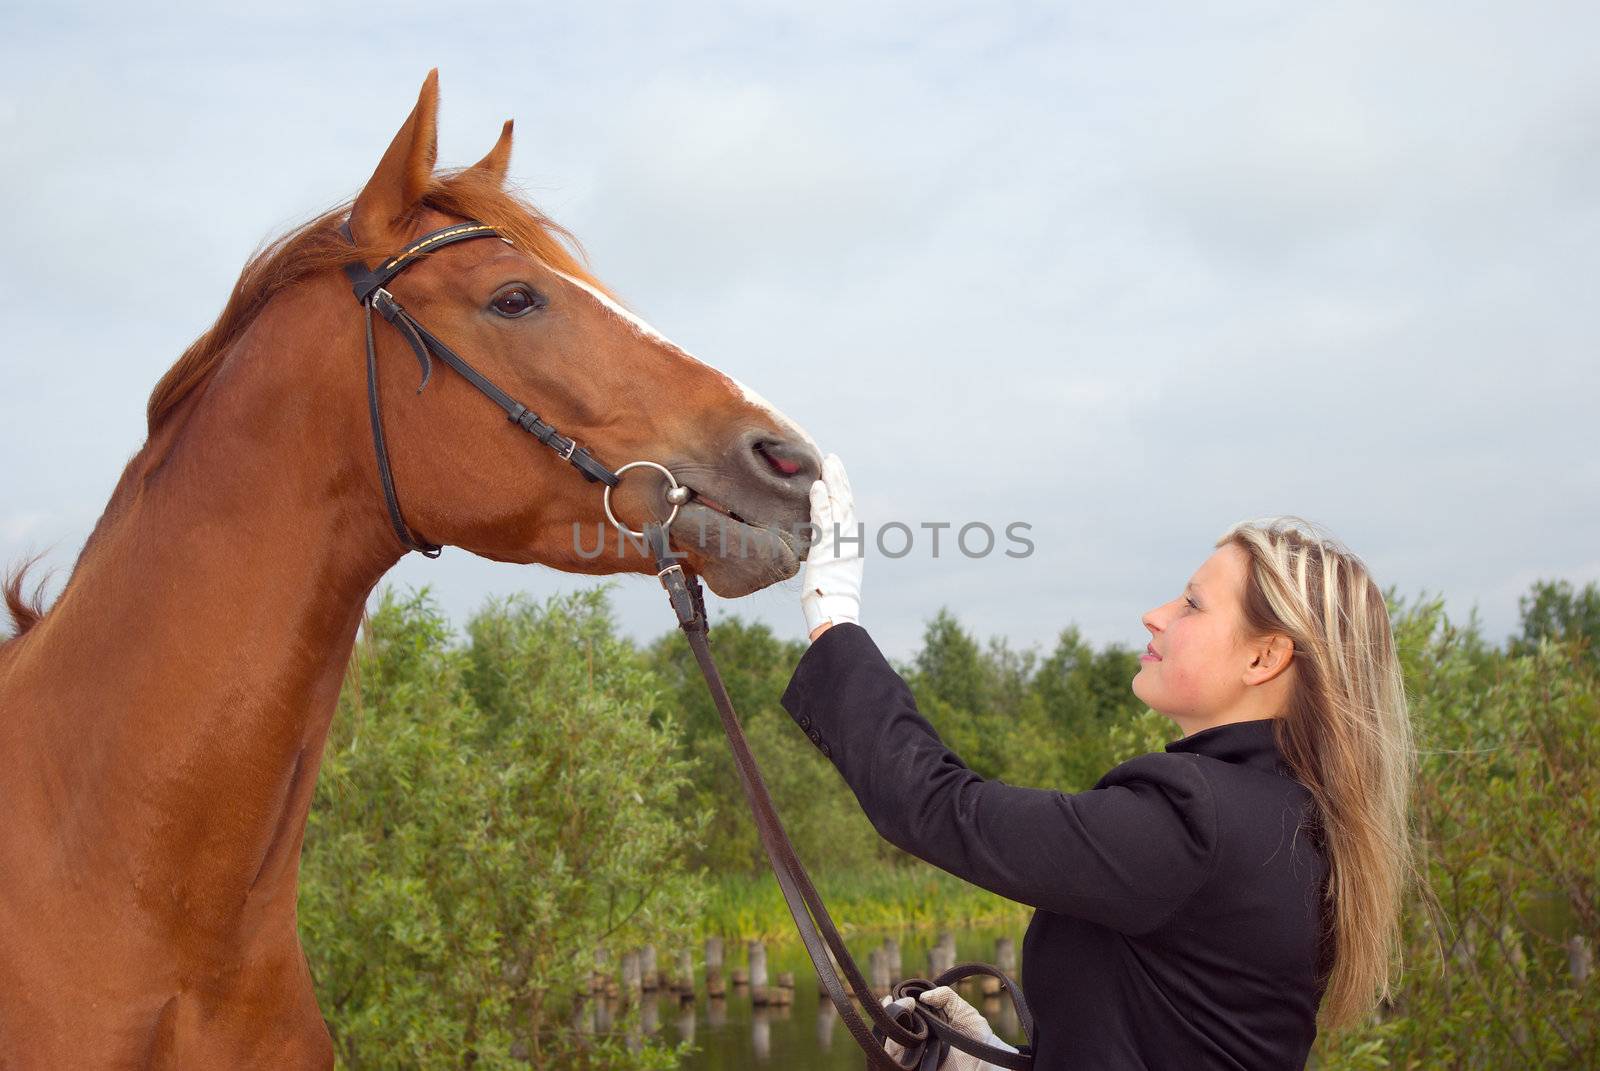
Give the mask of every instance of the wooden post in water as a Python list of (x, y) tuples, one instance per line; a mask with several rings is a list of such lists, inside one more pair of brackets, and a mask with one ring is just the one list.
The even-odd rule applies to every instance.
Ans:
[(953, 934), (948, 931), (940, 933), (938, 942), (928, 950), (929, 980), (934, 980), (940, 975), (955, 965), (955, 947)]
[(889, 994), (892, 987), (889, 965), (889, 956), (887, 951), (882, 947), (872, 949), (869, 954), (869, 978), (874, 995), (880, 999)]
[(693, 959), (691, 950), (687, 948), (681, 948), (677, 954), (677, 964), (676, 975), (677, 991), (682, 999), (691, 1000), (695, 998), (695, 983)]
[(638, 950), (630, 950), (623, 955), (621, 964), (623, 1000), (630, 1005), (638, 1004), (642, 997), (641, 958)]
[(602, 994), (609, 1000), (616, 1000), (619, 995), (619, 986), (616, 974), (610, 966), (610, 958), (609, 951), (604, 948), (596, 948), (596, 969), (593, 976), (595, 992)]
[[(1015, 978), (1015, 944), (1011, 937), (1000, 937), (996, 939), (994, 964), (997, 968), (1010, 977)], [(986, 996), (998, 996), (1002, 988), (999, 979), (986, 976), (982, 980), (982, 993)]]
[(658, 988), (660, 978), (656, 950), (654, 945), (645, 945), (640, 951), (640, 967), (641, 987), (643, 991), (652, 992)]
[(659, 952), (658, 961), (660, 966), (659, 975), (659, 989), (664, 992), (676, 993), (679, 987), (677, 966), (678, 960), (676, 951), (669, 949)]
[(773, 993), (774, 1003), (784, 1006), (791, 1006), (794, 1000), (795, 980), (794, 971), (784, 971), (777, 974), (777, 988)]
[(1014, 977), (1016, 972), (1016, 948), (1014, 940), (1008, 937), (1000, 937), (996, 943), (996, 965), (1009, 976)]
[(591, 1001), (586, 995), (574, 1001), (572, 1024), (577, 1033), (581, 1035), (588, 1035), (593, 1033), (593, 1011), (591, 1005)]
[(593, 962), (589, 971), (585, 973), (575, 986), (575, 992), (577, 996), (582, 997), (594, 992), (597, 987), (598, 971), (595, 969), (600, 960), (601, 951), (597, 949), (593, 956)]
[(887, 969), (892, 980), (901, 980), (903, 976), (903, 963), (901, 949), (897, 939), (890, 937), (885, 939), (883, 946), (886, 958)]
[(646, 1034), (655, 1034), (659, 1029), (660, 1024), (659, 993), (653, 989), (648, 995), (641, 998), (641, 1013), (639, 1023), (639, 1029)]
[(752, 1005), (759, 1007), (766, 1006), (769, 1002), (767, 963), (767, 951), (764, 942), (752, 939), (748, 944), (749, 977)]
[(676, 993), (678, 989), (677, 973), (677, 952), (668, 950), (660, 954), (659, 959), (660, 966), (659, 975), (659, 989), (664, 992)]
[(708, 997), (723, 997), (727, 993), (723, 973), (723, 942), (721, 937), (709, 937), (706, 941), (705, 951), (706, 965), (706, 988)]

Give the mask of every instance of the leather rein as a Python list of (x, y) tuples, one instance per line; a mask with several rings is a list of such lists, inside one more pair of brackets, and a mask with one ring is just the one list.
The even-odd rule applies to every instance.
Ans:
[[(774, 874), (817, 974), (850, 1034), (865, 1053), (868, 1071), (937, 1071), (953, 1047), (1009, 1071), (1032, 1071), (1033, 1059), (1030, 1045), (1015, 1053), (980, 1042), (952, 1028), (942, 1011), (916, 1001), (912, 1009), (882, 1006), (861, 973), (794, 850), (775, 808), (709, 649), (708, 625), (699, 576), (686, 573), (669, 546), (667, 531), (689, 493), (665, 467), (649, 461), (631, 462), (614, 471), (501, 389), (416, 321), (386, 289), (387, 283), (426, 254), (460, 241), (505, 237), (488, 224), (470, 220), (428, 233), (373, 270), (357, 262), (343, 268), (365, 315), (369, 415), (381, 483), (392, 528), (404, 547), (437, 558), (442, 547), (415, 536), (403, 520), (384, 438), (377, 383), (373, 311), (395, 327), (411, 348), (423, 372), (419, 393), (430, 380), (433, 356), (445, 362), (504, 411), (508, 420), (535, 437), (592, 482), (604, 483), (607, 518), (623, 532), (646, 540), (657, 561), (659, 579), (703, 673), (729, 743), (744, 792)], [(610, 491), (620, 483), (620, 473), (638, 465), (658, 469), (669, 479), (671, 512), (665, 521), (647, 523), (639, 533), (625, 527), (610, 510)], [(893, 997), (910, 996), (980, 974), (996, 978), (1013, 1003), (1025, 1037), (1034, 1040), (1033, 1019), (1019, 986), (1001, 970), (985, 964), (963, 963), (931, 979), (909, 978), (894, 988)], [(882, 1045), (889, 1038), (903, 1047), (902, 1060), (890, 1056)], [(869, 1026), (850, 997), (852, 993), (871, 1021)], [(348, 223), (340, 233), (355, 244)]]

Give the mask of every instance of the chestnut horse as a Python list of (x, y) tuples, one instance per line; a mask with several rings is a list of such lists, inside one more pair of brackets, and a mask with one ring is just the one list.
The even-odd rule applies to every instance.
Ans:
[[(395, 298), (463, 357), (613, 469), (638, 458), (662, 463), (694, 492), (671, 532), (687, 566), (721, 596), (739, 596), (794, 575), (805, 552), (809, 486), (821, 473), (818, 449), (804, 431), (726, 375), (690, 357), (616, 304), (566, 249), (564, 232), (504, 187), (512, 126), (475, 166), (436, 174), (437, 72), (429, 73), (415, 107), (355, 200), (271, 244), (248, 263), (219, 318), (159, 381), (148, 404), (148, 439), (128, 464), (59, 597), (47, 613), (20, 598), (20, 571), (5, 587), (16, 630), (0, 657), (0, 1068), (327, 1068), (334, 1058), (296, 930), (297, 873), (304, 829), (329, 725), (369, 593), (405, 551), (388, 519), (368, 420), (363, 319), (341, 267), (376, 261), (428, 232), (468, 218), (485, 221), (510, 240), (461, 242), (428, 254), (390, 285)], [(496, 559), (586, 573), (656, 571), (640, 552), (593, 554), (593, 532), (606, 523), (600, 491), (442, 364), (419, 393), (419, 368), (398, 330), (376, 323), (382, 411), (397, 495), (416, 537)], [(652, 469), (632, 469), (612, 496), (615, 513), (632, 527), (667, 515), (666, 481)], [(497, 302), (515, 284), (531, 297)]]

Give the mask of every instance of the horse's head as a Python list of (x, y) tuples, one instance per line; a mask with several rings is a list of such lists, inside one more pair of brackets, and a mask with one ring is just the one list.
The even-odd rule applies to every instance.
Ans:
[[(662, 464), (692, 491), (670, 529), (673, 546), (715, 593), (739, 596), (794, 575), (806, 552), (809, 486), (821, 473), (818, 447), (802, 429), (738, 382), (682, 351), (614, 301), (584, 271), (556, 236), (564, 233), (504, 188), (511, 143), (511, 122), (483, 161), (457, 172), (435, 175), (437, 84), (436, 71), (351, 210), (350, 227), (358, 246), (374, 254), (397, 252), (421, 235), (471, 217), (492, 225), (509, 241), (463, 241), (422, 257), (389, 285), (390, 292), (421, 324), (501, 388), (613, 470), (637, 459)], [(421, 539), (457, 545), (496, 560), (543, 563), (570, 572), (654, 571), (654, 565), (606, 522), (601, 484), (590, 482), (534, 438), (522, 432), (461, 377), (441, 367), (423, 392), (415, 391), (418, 368), (399, 332), (376, 321), (383, 422), (405, 522)], [(631, 529), (668, 516), (667, 479), (653, 468), (629, 469), (611, 495), (613, 511)], [(359, 323), (360, 313), (352, 301), (349, 322)]]

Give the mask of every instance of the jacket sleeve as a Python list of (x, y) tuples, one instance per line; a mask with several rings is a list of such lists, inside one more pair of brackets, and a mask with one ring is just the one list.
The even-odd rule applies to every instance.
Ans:
[(978, 776), (950, 751), (917, 708), (909, 688), (858, 623), (843, 623), (826, 630), (803, 655), (782, 698), (782, 705), (845, 779), (879, 834), (896, 846), (975, 885), (1036, 908), (1082, 918), (1131, 934), (1147, 932), (1163, 924), (1209, 877), (1217, 850), (1217, 810), (1209, 781), (1191, 753), (1160, 753), (1141, 756), (1113, 769), (1091, 790), (1074, 794), (1015, 786)]

